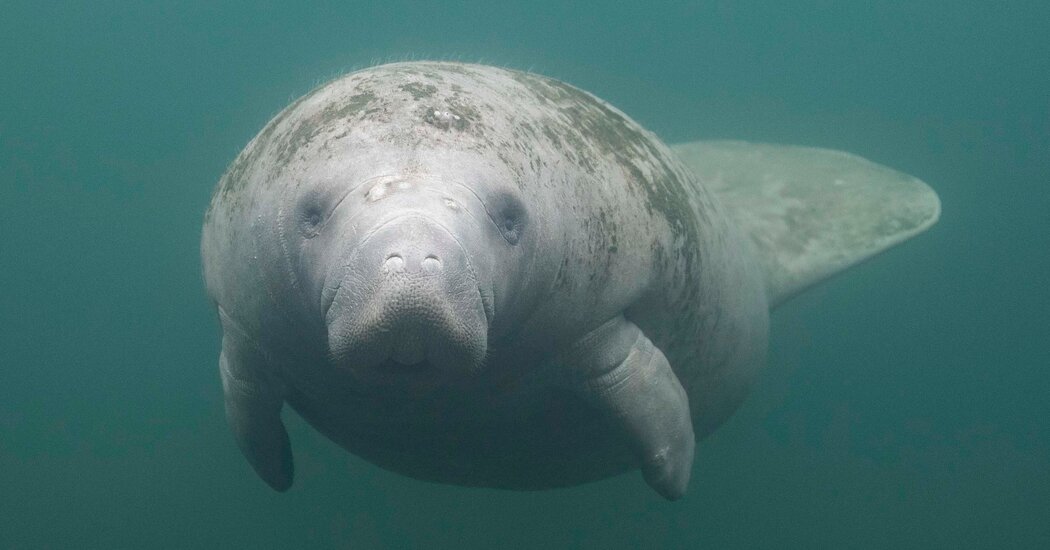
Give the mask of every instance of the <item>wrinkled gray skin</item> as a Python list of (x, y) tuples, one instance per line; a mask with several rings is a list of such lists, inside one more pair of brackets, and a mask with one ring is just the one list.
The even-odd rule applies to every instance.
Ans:
[(240, 447), (259, 475), (276, 490), (287, 490), (293, 479), (292, 453), (279, 413), (285, 402), (334, 442), (385, 468), (421, 479), (464, 485), (534, 490), (583, 483), (639, 467), (648, 483), (667, 499), (679, 498), (687, 489), (696, 437), (708, 434), (732, 413), (764, 361), (769, 316), (764, 291), (747, 242), (727, 220), (720, 206), (658, 139), (607, 103), (566, 84), (533, 74), (460, 63), (414, 62), (380, 66), (349, 74), (306, 95), (281, 112), (241, 153), (219, 184), (205, 222), (202, 245), (205, 278), (225, 331), (220, 360), (228, 419)]

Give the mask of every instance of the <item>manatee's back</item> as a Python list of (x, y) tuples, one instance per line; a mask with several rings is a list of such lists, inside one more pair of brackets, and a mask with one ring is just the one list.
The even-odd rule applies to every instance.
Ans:
[(815, 148), (751, 143), (739, 141), (700, 141), (671, 146), (681, 159), (720, 200), (728, 212), (750, 237), (757, 251), (764, 274), (770, 307), (774, 307), (814, 284), (926, 230), (938, 220), (941, 205), (936, 193), (920, 180), (845, 152)]

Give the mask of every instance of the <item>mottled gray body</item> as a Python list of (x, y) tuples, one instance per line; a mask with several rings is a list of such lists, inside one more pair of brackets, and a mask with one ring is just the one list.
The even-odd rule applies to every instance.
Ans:
[[(263, 477), (279, 490), (291, 483), (291, 456), (278, 413), (284, 401), (333, 441), (377, 464), (414, 477), (455, 484), (530, 489), (570, 485), (606, 477), (641, 465), (650, 483), (670, 499), (681, 495), (692, 459), (692, 439), (680, 436), (690, 420), (697, 436), (707, 435), (735, 410), (765, 359), (769, 304), (754, 247), (716, 200), (659, 140), (610, 105), (569, 85), (533, 74), (476, 65), (424, 62), (385, 65), (353, 73), (319, 88), (282, 111), (242, 152), (219, 184), (204, 226), (202, 249), (206, 281), (224, 327), (223, 369), (228, 416), (243, 450)], [(417, 240), (419, 258), (438, 246), (442, 269), (456, 270), (455, 278), (418, 267), (390, 283), (389, 269), (410, 269)], [(673, 481), (660, 481), (662, 463), (689, 460)], [(684, 424), (674, 411), (682, 407), (678, 383), (689, 399)], [(428, 319), (438, 319), (440, 338), (428, 335)], [(650, 384), (631, 402), (632, 384)]]

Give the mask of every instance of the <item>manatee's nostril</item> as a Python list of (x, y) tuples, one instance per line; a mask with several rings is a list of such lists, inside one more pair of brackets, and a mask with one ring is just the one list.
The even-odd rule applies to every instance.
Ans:
[(436, 256), (432, 255), (428, 255), (422, 262), (422, 267), (424, 271), (431, 272), (435, 272), (441, 269), (441, 262)]
[(403, 269), (404, 265), (404, 260), (399, 254), (393, 254), (388, 256), (384, 263), (384, 269), (388, 271), (399, 271)]

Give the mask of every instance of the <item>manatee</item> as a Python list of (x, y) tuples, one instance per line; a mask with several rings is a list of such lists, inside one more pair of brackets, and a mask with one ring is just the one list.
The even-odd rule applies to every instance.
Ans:
[(431, 482), (521, 490), (571, 486), (639, 469), (649, 486), (669, 500), (686, 493), (697, 442), (732, 415), (765, 363), (770, 310), (804, 288), (927, 229), (939, 216), (938, 196), (919, 180), (849, 154), (820, 149), (725, 141), (684, 143), (670, 148), (615, 107), (567, 83), (527, 72), (454, 62), (405, 62), (366, 68), (320, 86), (278, 113), (236, 158), (218, 183), (205, 217), (201, 245), (204, 279), (222, 328), (220, 367), (227, 419), (239, 447), (258, 475), (277, 492), (287, 490), (293, 482), (293, 454), (281, 416), (285, 404), (333, 442), (385, 469)]

